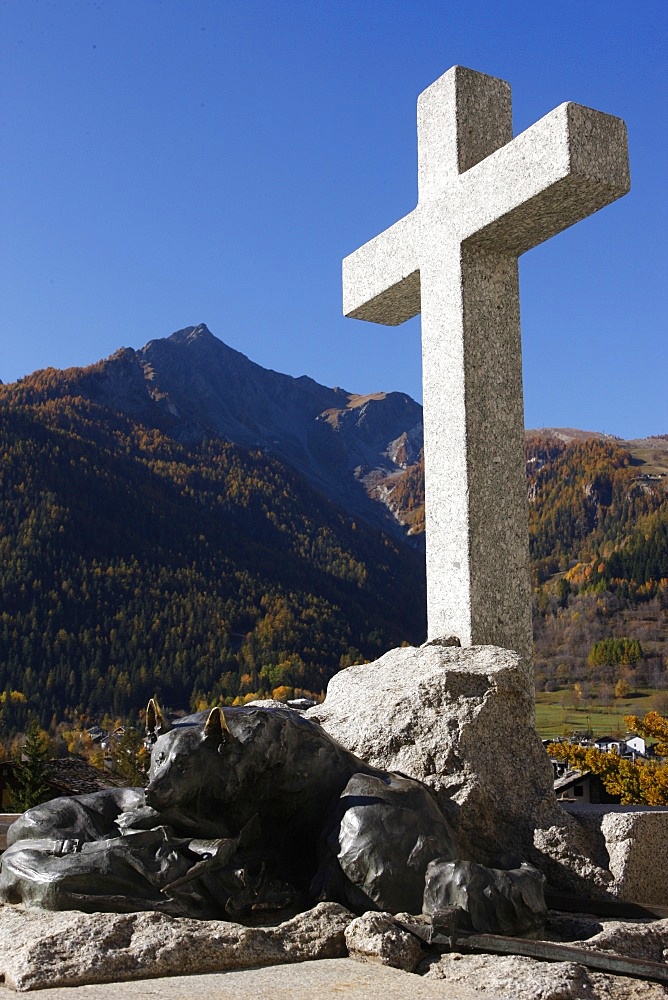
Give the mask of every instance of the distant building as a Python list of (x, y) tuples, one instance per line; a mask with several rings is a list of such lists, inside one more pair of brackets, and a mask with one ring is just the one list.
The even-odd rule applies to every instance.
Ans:
[(598, 804), (620, 804), (620, 796), (611, 795), (605, 788), (600, 777), (588, 771), (582, 772), (575, 770), (566, 770), (563, 774), (556, 778), (553, 785), (558, 801), (579, 802)]
[(626, 738), (626, 747), (636, 754), (643, 756), (647, 756), (647, 748), (645, 738), (634, 735)]
[(87, 734), (90, 738), (93, 743), (100, 742), (108, 735), (107, 732), (100, 727), (96, 725), (86, 730)]
[(629, 759), (634, 759), (639, 756), (642, 757), (647, 757), (647, 748), (645, 739), (639, 736), (632, 734), (627, 734), (624, 738), (608, 736), (600, 737), (593, 741), (593, 746), (603, 752), (615, 752), (621, 757)]

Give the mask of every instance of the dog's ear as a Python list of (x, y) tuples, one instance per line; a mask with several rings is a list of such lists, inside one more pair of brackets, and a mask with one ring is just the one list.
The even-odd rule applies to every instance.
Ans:
[(152, 743), (156, 741), (158, 737), (170, 731), (172, 727), (163, 715), (156, 698), (151, 698), (148, 703), (146, 711), (146, 731), (148, 740)]
[(232, 738), (223, 712), (221, 708), (217, 707), (211, 710), (206, 721), (204, 729), (204, 738), (220, 744), (226, 742)]

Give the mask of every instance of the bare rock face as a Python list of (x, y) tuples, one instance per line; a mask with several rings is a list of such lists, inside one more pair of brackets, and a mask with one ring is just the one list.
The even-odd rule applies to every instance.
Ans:
[(398, 926), (392, 914), (381, 912), (368, 912), (351, 922), (345, 930), (345, 939), (350, 957), (357, 960), (376, 962), (412, 973), (425, 954), (417, 937)]
[(354, 915), (338, 904), (323, 903), (277, 926), (247, 927), (233, 923), (170, 917), (155, 913), (108, 914), (100, 913), (92, 915), (73, 911), (55, 913), (4, 906), (0, 907), (0, 975), (5, 985), (19, 991), (175, 975), (186, 975), (316, 959), (346, 956), (344, 932)]
[(418, 648), (410, 647), (391, 650), (374, 663), (346, 668), (330, 680), (325, 702), (306, 713), (319, 721), (332, 736), (367, 762), (420, 780), (432, 789), (441, 808), (453, 822), (458, 835), (460, 857), (489, 862), (503, 850), (529, 851), (538, 814), (547, 804), (554, 809), (552, 769), (535, 729), (533, 693), (521, 660), (517, 653), (490, 646), (466, 648), (428, 644)]

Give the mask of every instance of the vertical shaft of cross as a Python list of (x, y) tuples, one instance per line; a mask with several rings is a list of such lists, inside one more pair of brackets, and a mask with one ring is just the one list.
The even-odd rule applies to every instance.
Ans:
[(417, 107), (418, 158), (418, 201), (425, 202), (435, 197), (443, 186), (512, 140), (512, 117), (511, 88), (505, 81), (458, 66), (442, 76), (419, 95)]
[(522, 382), (517, 265), (514, 257), (455, 249), (446, 265), (442, 253), (437, 268), (423, 266), (421, 284), (427, 562), (428, 637), (456, 634), (464, 645), (488, 643), (514, 649), (530, 659), (531, 635)]
[[(437, 228), (437, 237), (424, 256), (421, 271), (421, 291), (426, 514), (428, 638), (455, 633), (465, 645), (489, 643), (516, 649), (525, 657), (531, 656), (530, 605), (523, 441), (522, 372), (518, 300), (517, 259), (468, 251)], [(442, 187), (513, 139), (510, 87), (503, 81), (458, 67), (423, 92), (418, 101), (418, 167), (419, 201), (425, 212)], [(514, 612), (517, 606), (526, 608), (521, 623)], [(501, 497), (512, 497), (512, 503), (500, 501)]]
[(351, 317), (395, 326), (422, 311), (423, 396), (425, 448), (427, 595), (428, 637), (456, 634), (464, 645), (493, 644), (519, 651), (529, 668), (532, 650), (518, 274), (517, 256), (625, 194), (630, 186), (626, 133), (622, 120), (575, 104), (564, 103), (519, 136), (512, 139), (510, 86), (503, 81), (460, 67), (453, 67), (418, 98), (418, 205), (413, 211), (343, 261), (344, 314)]
[(470, 602), (473, 644), (490, 643), (519, 651), (528, 665), (532, 660), (532, 634), (524, 427), (518, 263), (514, 256), (467, 250), (465, 243), (462, 252), (466, 392), (475, 402), (466, 407), (467, 441), (469, 540), (472, 568)]

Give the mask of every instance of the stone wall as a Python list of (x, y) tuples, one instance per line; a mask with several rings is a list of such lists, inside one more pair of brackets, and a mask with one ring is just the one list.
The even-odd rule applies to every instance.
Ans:
[(585, 829), (590, 842), (599, 844), (606, 856), (607, 864), (613, 879), (609, 890), (621, 899), (668, 905), (668, 807), (619, 806), (569, 803), (562, 804), (565, 811)]

